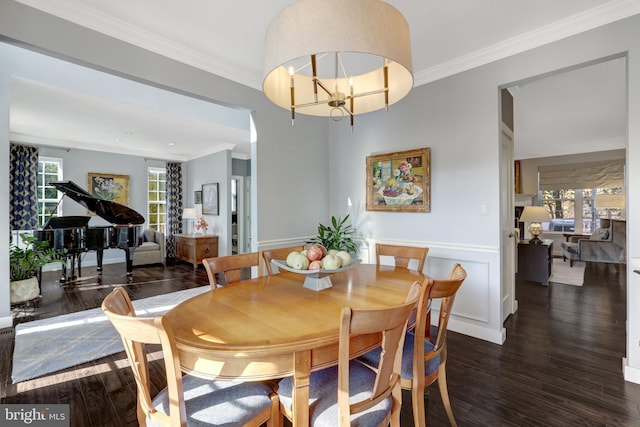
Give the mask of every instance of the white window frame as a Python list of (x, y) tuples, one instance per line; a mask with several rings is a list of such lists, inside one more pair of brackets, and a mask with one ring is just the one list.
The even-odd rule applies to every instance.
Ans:
[[(147, 190), (147, 227), (154, 229), (163, 233), (166, 233), (166, 220), (167, 216), (166, 197), (166, 168), (148, 167), (148, 172), (147, 177), (148, 181)], [(164, 206), (164, 222), (160, 222), (156, 221), (156, 214), (151, 213), (151, 207), (155, 205)], [(163, 193), (163, 197), (158, 197), (153, 201), (149, 196), (152, 192), (156, 192), (159, 196)], [(160, 180), (159, 175), (163, 173), (165, 177), (164, 181)], [(157, 189), (152, 189), (152, 183), (157, 184)], [(155, 174), (155, 180), (151, 179), (151, 174)], [(164, 182), (164, 186), (159, 185)]]
[[(60, 191), (56, 191), (56, 199), (45, 199), (45, 190), (47, 186), (43, 185), (46, 181), (44, 172), (45, 168), (45, 164), (57, 164), (58, 168), (58, 172), (55, 181), (61, 181), (63, 178), (63, 159), (51, 157), (39, 156), (38, 163), (38, 180), (42, 185), (38, 184), (37, 194), (38, 214), (38, 228), (41, 228), (52, 215), (51, 213), (47, 214), (44, 211), (44, 207), (45, 203), (53, 203), (57, 204), (55, 215), (59, 216), (63, 216), (63, 203), (61, 202), (63, 195)], [(55, 188), (53, 187), (49, 186), (49, 188)], [(52, 173), (51, 176), (55, 176)]]
[[(567, 211), (568, 214), (573, 214), (573, 216), (568, 216), (563, 218), (574, 220), (574, 230), (569, 230), (555, 231), (561, 233), (567, 233), (590, 234), (600, 227), (600, 218), (621, 218), (623, 215), (623, 209), (607, 209), (596, 206), (594, 199), (597, 194), (624, 194), (624, 189), (619, 187), (615, 188), (598, 188), (590, 189), (591, 196), (584, 196), (585, 189), (564, 189), (564, 195), (569, 191), (573, 191), (574, 198), (566, 197), (552, 200), (569, 201), (573, 201), (573, 212)], [(583, 207), (585, 201), (590, 201), (591, 209), (591, 213), (584, 214)], [(540, 198), (542, 206), (548, 206), (549, 201), (542, 198), (544, 191), (553, 191), (551, 190), (540, 191)], [(554, 230), (550, 228), (552, 223), (542, 224), (548, 228), (545, 231), (553, 234)], [(550, 210), (551, 217), (554, 218), (553, 214)], [(577, 209), (580, 214), (576, 215)]]

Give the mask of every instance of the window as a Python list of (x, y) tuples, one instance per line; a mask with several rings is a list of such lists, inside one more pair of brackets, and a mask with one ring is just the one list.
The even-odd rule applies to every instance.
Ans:
[(164, 233), (166, 232), (166, 170), (161, 168), (148, 168), (148, 227)]
[(603, 195), (624, 194), (623, 188), (598, 188), (594, 189), (580, 189), (546, 190), (541, 191), (543, 205), (548, 207), (552, 219), (544, 231), (590, 234), (600, 227), (600, 218), (622, 218), (623, 214), (622, 208), (616, 208), (612, 209), (596, 206), (595, 199), (596, 195)]
[(622, 218), (624, 214), (623, 208), (611, 209), (603, 204), (598, 205), (596, 201), (602, 195), (624, 195), (623, 189), (625, 170), (625, 163), (623, 159), (564, 164), (542, 165), (538, 167), (538, 182), (542, 204), (548, 207), (550, 215), (552, 219), (546, 230), (553, 232), (565, 232), (590, 234), (600, 227), (600, 218)]
[(63, 178), (62, 159), (56, 158), (40, 157), (38, 164), (37, 190), (38, 192), (38, 228), (42, 228), (55, 211), (56, 216), (62, 216), (62, 204), (57, 206), (63, 196), (56, 188), (50, 185), (51, 182), (59, 181)]

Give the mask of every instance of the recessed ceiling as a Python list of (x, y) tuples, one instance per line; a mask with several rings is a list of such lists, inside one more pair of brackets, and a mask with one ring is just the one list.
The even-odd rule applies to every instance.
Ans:
[[(237, 158), (250, 159), (249, 142), (249, 113), (230, 111), (236, 115), (245, 116), (246, 122), (242, 127), (233, 127), (230, 123), (238, 123), (238, 118), (230, 118), (228, 108), (224, 117), (228, 121), (227, 125), (216, 122), (216, 111), (225, 107), (164, 91), (165, 97), (169, 97), (169, 102), (177, 103), (179, 98), (187, 102), (194, 118), (169, 111), (163, 111), (139, 105), (72, 91), (23, 79), (13, 78), (11, 82), (11, 95), (10, 126), (12, 141), (31, 144), (121, 153), (170, 160), (185, 161), (224, 150), (232, 150)], [(195, 110), (202, 110), (200, 115)]]
[(519, 85), (510, 89), (514, 99), (514, 159), (523, 159), (622, 149), (626, 147), (627, 112), (626, 63), (625, 58), (619, 58), (569, 71), (561, 72)]
[[(233, 2), (203, 2), (199, 0), (132, 0), (125, 2), (106, 2), (102, 0), (16, 0), (48, 13), (257, 89), (261, 89), (264, 34), (269, 23), (279, 11), (295, 1), (291, 0), (241, 0)], [(635, 14), (640, 13), (640, 2), (624, 0), (538, 0), (534, 2), (527, 0), (458, 0), (454, 2), (397, 0), (387, 0), (404, 14), (409, 24), (412, 42), (415, 84), (420, 85)], [(185, 159), (202, 152), (198, 149), (193, 149)], [(235, 150), (242, 150), (243, 143), (238, 143)], [(151, 124), (157, 123), (157, 119), (150, 119)], [(555, 105), (551, 99), (547, 105)], [(32, 135), (43, 138), (47, 135)]]

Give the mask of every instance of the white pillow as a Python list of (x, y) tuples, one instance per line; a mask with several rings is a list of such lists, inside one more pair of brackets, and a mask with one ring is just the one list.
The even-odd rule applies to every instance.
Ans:
[(144, 231), (144, 235), (145, 239), (143, 240), (150, 242), (155, 242), (155, 230), (153, 229), (147, 229), (145, 230)]
[(591, 240), (608, 240), (609, 236), (609, 229), (607, 228), (600, 228), (595, 230), (593, 234), (591, 236)]

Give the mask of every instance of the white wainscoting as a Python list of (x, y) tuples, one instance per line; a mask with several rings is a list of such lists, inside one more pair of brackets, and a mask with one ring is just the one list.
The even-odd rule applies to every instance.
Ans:
[[(425, 246), (430, 248), (425, 265), (425, 273), (434, 278), (447, 278), (454, 263), (460, 263), (467, 272), (467, 278), (457, 294), (449, 324), (450, 330), (501, 345), (506, 338), (506, 332), (501, 321), (501, 294), (499, 249), (495, 247), (464, 245), (456, 245), (445, 243), (409, 241), (392, 241), (386, 240), (379, 243), (413, 246)], [(365, 263), (375, 263), (375, 239), (360, 240), (360, 250), (358, 257)], [(297, 245), (306, 241), (311, 237), (296, 238), (259, 242), (258, 250)], [(437, 319), (439, 303), (434, 300), (432, 322)], [(392, 260), (382, 257), (381, 264), (389, 264)]]

